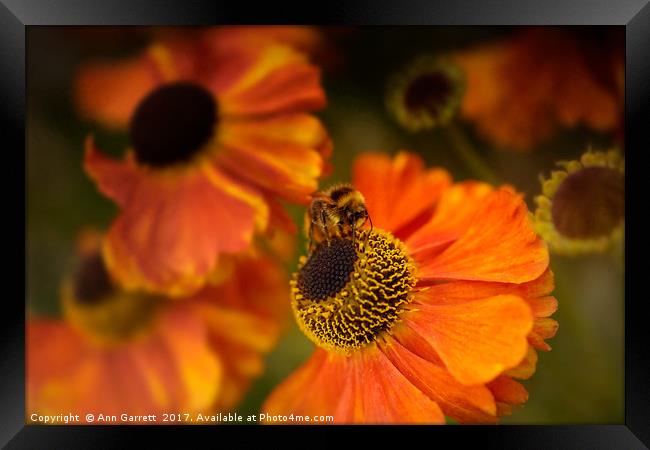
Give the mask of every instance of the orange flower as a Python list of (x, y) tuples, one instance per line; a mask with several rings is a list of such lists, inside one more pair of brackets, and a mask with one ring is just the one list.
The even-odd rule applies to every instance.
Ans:
[(455, 54), (456, 62), (466, 71), (467, 81), (466, 95), (461, 110), (462, 117), (474, 123), (481, 134), (499, 146), (515, 150), (529, 150), (538, 143), (550, 137), (558, 128), (585, 125), (599, 132), (622, 132), (624, 89), (624, 48), (622, 36), (618, 31), (574, 32), (560, 29), (528, 28), (508, 39)]
[(163, 422), (162, 413), (211, 413), (232, 408), (241, 398), (251, 380), (262, 372), (264, 356), (276, 342), (286, 313), (288, 293), (285, 271), (264, 256), (240, 257), (232, 263), (232, 272), (226, 281), (199, 292), (192, 301), (172, 302), (161, 297), (120, 290), (110, 279), (97, 248), (93, 251), (87, 249), (79, 271), (72, 280), (65, 281), (63, 289), (64, 319), (29, 318), (27, 325), (27, 417), (34, 413), (42, 415), (79, 414), (83, 423), (87, 413), (115, 415), (122, 421), (121, 415), (156, 415), (154, 421)]
[(290, 230), (293, 226), (279, 200), (305, 204), (326, 169), (326, 161), (331, 151), (330, 141), (321, 123), (307, 112), (325, 106), (325, 96), (319, 84), (320, 72), (299, 51), (270, 38), (264, 45), (260, 40), (244, 39), (234, 28), (216, 29), (185, 39), (178, 37), (152, 45), (141, 55), (121, 62), (98, 63), (81, 68), (76, 85), (76, 96), (82, 115), (110, 126), (129, 128), (131, 147), (122, 161), (113, 160), (98, 152), (91, 137), (86, 142), (85, 168), (101, 191), (117, 203), (122, 211), (109, 230), (104, 252), (110, 271), (124, 287), (177, 296), (191, 295), (203, 286), (223, 253), (237, 253), (249, 247), (253, 234), (281, 226)]
[(554, 336), (558, 324), (548, 317), (556, 310), (557, 302), (550, 294), (554, 286), (547, 249), (532, 229), (526, 205), (520, 196), (508, 188), (495, 189), (486, 184), (471, 181), (452, 184), (449, 175), (441, 169), (425, 169), (421, 160), (412, 154), (400, 153), (393, 159), (381, 154), (361, 155), (354, 165), (353, 184), (365, 197), (374, 228), (360, 231), (353, 244), (351, 239), (334, 240), (315, 249), (309, 258), (303, 258), (292, 282), (292, 306), (300, 328), (319, 347), (308, 361), (272, 392), (262, 408), (265, 420), (273, 423), (275, 415), (332, 415), (337, 423), (444, 423), (444, 415), (463, 423), (491, 423), (528, 399), (528, 392), (515, 378), (526, 379), (534, 373), (537, 356), (535, 349), (550, 350), (544, 339)]

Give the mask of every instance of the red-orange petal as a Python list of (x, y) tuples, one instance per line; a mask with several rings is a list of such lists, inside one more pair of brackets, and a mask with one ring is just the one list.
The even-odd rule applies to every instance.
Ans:
[(96, 62), (82, 66), (77, 75), (74, 84), (75, 101), (83, 117), (101, 122), (108, 127), (123, 128), (127, 126), (129, 120), (137, 105), (144, 96), (162, 82), (162, 75), (155, 61), (148, 54), (120, 61)]
[[(261, 408), (261, 413), (269, 415), (288, 415), (292, 413), (298, 415), (332, 415), (337, 409), (346, 379), (347, 370), (345, 358), (341, 355), (329, 354), (324, 350), (318, 348), (307, 361), (272, 391)], [(335, 421), (339, 418), (335, 417)]]
[(267, 318), (257, 316), (253, 313), (244, 309), (222, 308), (215, 302), (210, 305), (201, 305), (201, 313), (210, 329), (210, 342), (214, 352), (221, 357), (225, 372), (220, 397), (217, 403), (219, 409), (228, 409), (234, 407), (241, 398), (250, 381), (261, 374), (264, 368), (264, 356), (273, 346), (276, 342), (280, 332), (280, 325)]
[(425, 260), (431, 249), (435, 249), (441, 245), (451, 243), (464, 233), (473, 223), (473, 218), (487, 197), (494, 190), (489, 184), (473, 181), (464, 181), (451, 186), (443, 192), (432, 216), (429, 221), (414, 232), (408, 239), (406, 243), (416, 261)]
[(537, 353), (533, 347), (529, 346), (527, 353), (523, 360), (515, 367), (503, 373), (504, 375), (520, 379), (529, 379), (535, 372), (538, 359)]
[(206, 31), (206, 38), (208, 38), (220, 41), (221, 45), (240, 45), (244, 44), (255, 45), (263, 45), (272, 42), (282, 43), (298, 49), (307, 53), (311, 53), (320, 49), (325, 44), (322, 34), (316, 27), (310, 26), (297, 26), (293, 25), (287, 26), (279, 25), (269, 26), (265, 25), (261, 26), (245, 26), (238, 25), (234, 26), (225, 26), (212, 28)]
[(392, 336), (404, 347), (414, 354), (422, 358), (439, 366), (444, 367), (444, 363), (433, 347), (419, 334), (414, 330), (406, 325), (402, 322), (397, 322), (392, 329)]
[(534, 316), (539, 318), (551, 316), (558, 308), (558, 303), (556, 298), (552, 296), (548, 296), (544, 297), (527, 299), (527, 301), (531, 307)]
[(529, 306), (519, 297), (511, 295), (500, 295), (465, 303), (435, 305), (420, 303), (413, 305), (413, 311), (403, 315), (404, 323), (423, 337), (435, 350), (454, 377), (463, 384), (475, 384), (489, 382), (500, 373), (519, 364), (526, 354), (528, 346), (526, 338), (533, 326), (533, 317)]
[[(572, 126), (582, 123), (599, 130), (614, 130), (621, 115), (622, 97), (616, 78), (622, 66), (622, 46), (595, 45), (595, 41), (585, 46), (565, 31), (529, 28), (503, 41), (478, 47), (455, 55), (456, 62), (465, 70), (467, 77), (467, 87), (461, 111), (465, 118), (475, 122), (480, 132), (500, 146), (521, 150), (529, 150), (541, 140), (549, 137), (559, 125)], [(606, 61), (596, 67), (591, 61), (598, 51), (598, 61)], [(554, 48), (562, 48), (563, 52), (553, 52)], [(536, 89), (528, 90), (524, 87), (534, 85)], [(599, 44), (606, 44), (607, 39)]]
[(507, 294), (519, 296), (528, 302), (535, 317), (547, 317), (557, 310), (557, 300), (553, 297), (548, 295), (554, 288), (554, 280), (552, 271), (548, 268), (542, 275), (534, 280), (520, 284), (462, 280), (430, 285), (420, 291), (417, 297), (417, 302), (433, 304), (457, 304), (497, 295)]
[(528, 393), (524, 386), (517, 382), (506, 376), (499, 376), (494, 380), (487, 384), (488, 387), (493, 394), (496, 401), (512, 405), (520, 405), (524, 403), (528, 400)]
[(354, 412), (351, 422), (360, 423), (393, 424), (407, 424), (418, 423), (445, 424), (444, 416), (439, 406), (409, 381), (375, 345), (366, 348), (350, 357), (356, 396)]
[(353, 184), (365, 197), (366, 205), (374, 227), (390, 231), (402, 240), (411, 230), (407, 230), (409, 224), (424, 215), (428, 218), (441, 195), (451, 182), (450, 174), (441, 169), (426, 169), (422, 160), (416, 155), (400, 151), (394, 158), (382, 153), (368, 153), (358, 156), (355, 160), (353, 170)]
[(533, 328), (528, 338), (531, 345), (540, 350), (549, 351), (551, 350), (551, 346), (545, 342), (545, 340), (554, 337), (559, 327), (558, 322), (553, 319), (543, 317), (535, 319)]
[(211, 349), (219, 357), (223, 369), (217, 401), (210, 407), (218, 411), (229, 411), (238, 404), (254, 377), (259, 376), (264, 369), (264, 358), (277, 342), (281, 331), (289, 316), (289, 289), (286, 271), (280, 262), (260, 251), (251, 256), (233, 256), (228, 258), (230, 268), (227, 278), (216, 285), (206, 286), (182, 304), (189, 304), (206, 325)]
[(496, 423), (496, 407), (493, 396), (484, 385), (466, 386), (460, 383), (443, 367), (418, 356), (394, 340), (388, 340), (379, 346), (382, 350), (406, 378), (440, 406), (445, 415), (449, 416), (462, 423)]
[[(50, 374), (59, 377), (65, 377), (85, 356), (86, 350), (80, 335), (72, 328), (65, 325), (62, 321), (50, 319), (29, 319), (26, 328), (26, 364), (28, 368), (27, 375), (27, 392), (36, 392), (45, 375)], [(28, 404), (35, 399), (28, 395)]]
[(533, 230), (526, 205), (520, 197), (508, 189), (501, 189), (490, 194), (474, 216), (471, 225), (457, 240), (438, 255), (426, 261), (421, 261), (418, 274), (420, 279), (456, 279), (490, 281), (510, 283), (522, 283), (533, 280), (541, 275), (548, 268), (549, 256), (546, 246)]
[(219, 384), (220, 369), (219, 362), (209, 347), (203, 324), (183, 304), (162, 311), (149, 334), (134, 340), (107, 346), (93, 345), (64, 321), (30, 320), (27, 325), (27, 389), (28, 411), (44, 414), (59, 414), (63, 410), (85, 416), (85, 413), (119, 414), (158, 414), (172, 410), (198, 411), (209, 406), (214, 400)]
[(168, 350), (171, 359), (175, 364), (175, 368), (183, 387), (183, 395), (179, 403), (191, 410), (199, 410), (210, 406), (219, 392), (219, 382), (222, 376), (222, 368), (221, 363), (209, 345), (208, 325), (202, 319), (188, 304), (174, 305), (165, 311), (161, 317), (157, 329), (163, 344)]
[(288, 46), (273, 44), (239, 49), (239, 54), (243, 53), (247, 63), (245, 70), (241, 70), (229, 79), (227, 84), (222, 80), (217, 90), (220, 114), (226, 117), (245, 117), (305, 111), (319, 109), (325, 106), (325, 95), (320, 85), (320, 70), (308, 62), (306, 56)]
[(319, 350), (300, 368), (272, 392), (261, 410), (264, 414), (334, 415), (334, 423), (444, 423), (444, 417), (438, 405), (411, 384), (375, 346), (370, 346), (348, 357)]
[(174, 296), (190, 295), (202, 286), (206, 278), (215, 267), (220, 254), (239, 252), (249, 247), (254, 230), (265, 228), (268, 218), (268, 209), (262, 198), (251, 191), (237, 184), (206, 162), (187, 169), (181, 169), (167, 173), (145, 173), (111, 226), (104, 245), (104, 255), (109, 269), (115, 278), (127, 289), (142, 289)]
[(92, 136), (88, 136), (85, 141), (84, 168), (86, 172), (95, 182), (99, 190), (105, 195), (113, 200), (120, 206), (124, 206), (130, 199), (138, 185), (143, 174), (139, 172), (131, 153), (128, 153), (124, 161), (117, 161), (102, 154), (96, 147)]
[(220, 124), (219, 137), (219, 149), (215, 155), (215, 162), (238, 177), (269, 192), (293, 202), (306, 203), (310, 194), (318, 189), (318, 178), (323, 174), (324, 160), (321, 150), (329, 145), (329, 138), (326, 131), (318, 119), (308, 114), (288, 114), (280, 116), (248, 121), (224, 121)]
[(284, 248), (289, 254), (287, 258), (293, 257), (293, 252), (295, 249), (295, 235), (297, 231), (297, 226), (283, 205), (274, 197), (270, 193), (264, 195), (264, 199), (269, 209), (269, 222), (268, 231), (270, 235), (269, 238), (277, 244), (284, 240)]

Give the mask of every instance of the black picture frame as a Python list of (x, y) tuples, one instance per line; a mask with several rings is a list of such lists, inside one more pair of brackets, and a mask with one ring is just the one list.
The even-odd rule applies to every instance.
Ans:
[(167, 0), (119, 0), (103, 1), (63, 0), (0, 0), (0, 103), (2, 155), (6, 158), (2, 179), (5, 204), (9, 201), (12, 208), (5, 208), (5, 260), (9, 270), (25, 270), (25, 232), (17, 213), (26, 219), (27, 188), (25, 159), (26, 27), (41, 25), (196, 25), (234, 23), (291, 23), (369, 25), (620, 25), (626, 28), (626, 243), (625, 310), (625, 424), (548, 426), (446, 427), (410, 427), (406, 430), (390, 427), (315, 427), (256, 427), (252, 426), (222, 427), (67, 426), (53, 427), (24, 424), (25, 365), (24, 344), (25, 309), (17, 294), (22, 289), (26, 296), (26, 277), (6, 275), (4, 286), (11, 286), (2, 302), (4, 309), (0, 331), (2, 374), (0, 385), (0, 443), (8, 448), (122, 448), (133, 439), (156, 437), (167, 441), (194, 442), (198, 434), (216, 444), (227, 433), (236, 433), (239, 445), (248, 447), (252, 439), (282, 439), (283, 445), (301, 443), (310, 447), (338, 445), (340, 432), (359, 431), (367, 442), (385, 442), (389, 435), (408, 435), (405, 445), (424, 439), (432, 446), (447, 442), (455, 446), (472, 443), (490, 448), (546, 448), (633, 449), (650, 447), (650, 360), (648, 348), (647, 301), (642, 290), (644, 263), (643, 208), (637, 208), (635, 200), (641, 200), (645, 165), (641, 163), (643, 151), (650, 151), (648, 126), (650, 114), (650, 0), (550, 0), (543, 2), (532, 0), (459, 0), (444, 3), (418, 0), (408, 2), (372, 1), (289, 4), (244, 2), (219, 3), (213, 0), (178, 2)]

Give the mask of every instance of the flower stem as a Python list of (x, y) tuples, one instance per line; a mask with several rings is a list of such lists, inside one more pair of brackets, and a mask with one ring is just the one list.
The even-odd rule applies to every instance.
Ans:
[(448, 139), (454, 147), (457, 153), (469, 169), (478, 177), (494, 185), (499, 184), (499, 178), (491, 168), (487, 164), (460, 127), (453, 122), (446, 127)]

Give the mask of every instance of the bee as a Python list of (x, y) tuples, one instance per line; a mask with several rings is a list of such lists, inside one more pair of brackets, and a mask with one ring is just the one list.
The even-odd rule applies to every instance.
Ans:
[(354, 243), (355, 230), (362, 227), (368, 219), (372, 230), (372, 221), (367, 211), (363, 195), (350, 184), (337, 184), (324, 191), (316, 193), (313, 197), (306, 218), (306, 227), (310, 241), (310, 250), (316, 245), (324, 241), (329, 242), (333, 238), (343, 238), (352, 236)]

